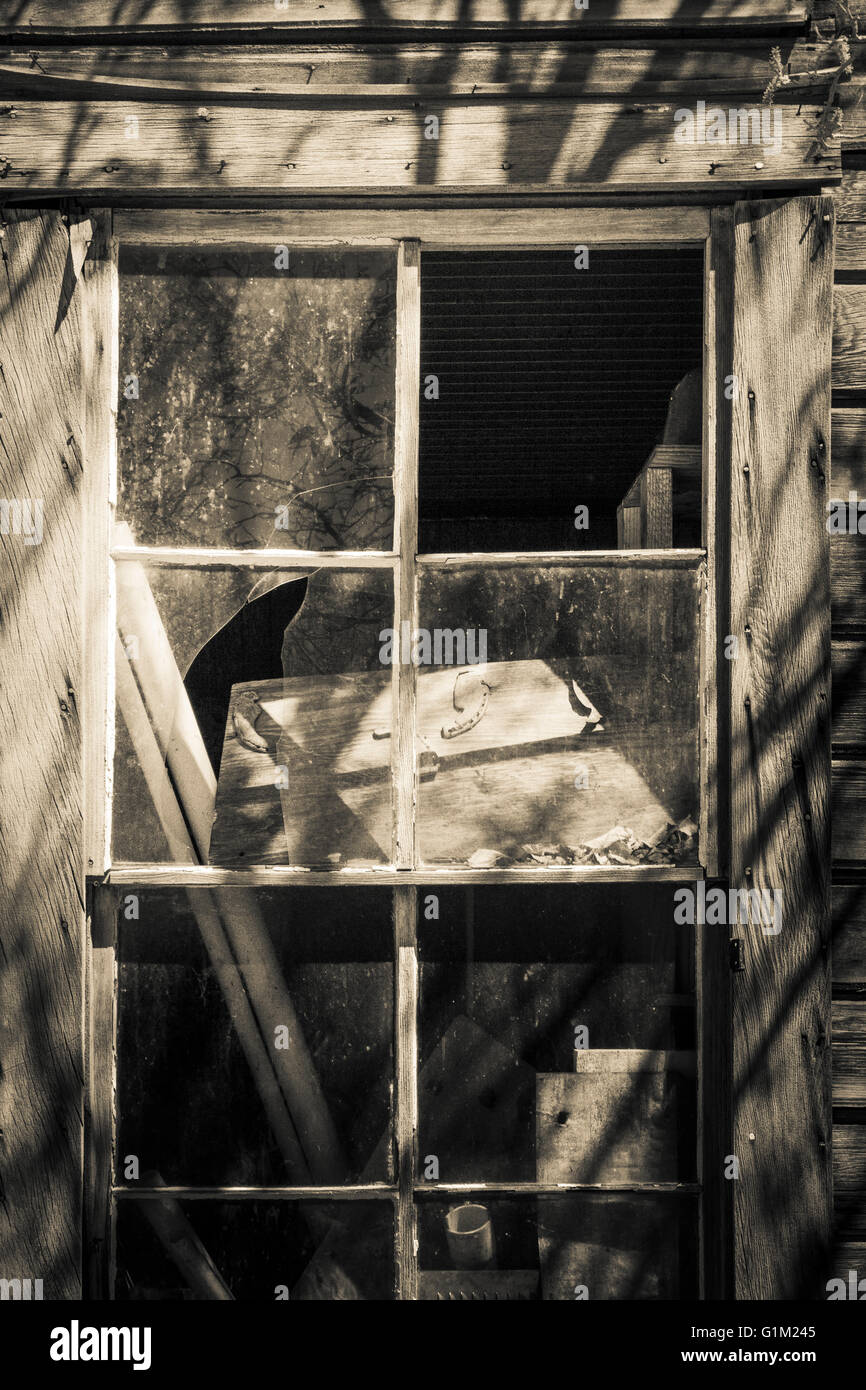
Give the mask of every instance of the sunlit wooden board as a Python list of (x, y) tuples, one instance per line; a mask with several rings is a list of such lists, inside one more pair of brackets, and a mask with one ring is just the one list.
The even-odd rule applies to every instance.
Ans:
[[(689, 750), (676, 749), (679, 732), (659, 726), (651, 717), (641, 728), (620, 726), (612, 737), (593, 703), (593, 659), (576, 695), (569, 673), (581, 663), (511, 662), (418, 671), (419, 834), (421, 859), (428, 863), (465, 863), (476, 851), (488, 849), (512, 853), (524, 843), (580, 844), (621, 824), (646, 842), (694, 809), (687, 800)], [(220, 772), (210, 858), (212, 864), (362, 865), (388, 862), (391, 843), (391, 671), (380, 671), (255, 683), (233, 687)], [(267, 747), (259, 752), (239, 740), (234, 717), (252, 691), (259, 701), (254, 730)]]

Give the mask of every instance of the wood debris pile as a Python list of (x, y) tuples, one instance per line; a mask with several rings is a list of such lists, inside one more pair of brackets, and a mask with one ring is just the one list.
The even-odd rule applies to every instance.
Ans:
[(486, 868), (536, 864), (542, 866), (672, 864), (697, 860), (698, 828), (693, 819), (687, 818), (678, 824), (670, 822), (648, 842), (641, 840), (631, 829), (618, 825), (598, 837), (575, 846), (562, 845), (524, 844), (509, 852), (479, 849), (467, 860), (471, 868)]

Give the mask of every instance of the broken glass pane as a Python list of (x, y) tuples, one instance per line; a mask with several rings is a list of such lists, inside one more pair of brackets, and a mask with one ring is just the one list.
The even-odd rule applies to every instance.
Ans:
[(225, 865), (288, 864), (324, 867), (387, 862), (391, 851), (391, 671), (380, 660), (379, 632), (392, 621), (393, 595), (390, 571), (319, 571), (306, 574), (148, 566), (127, 560), (118, 563), (117, 724), (114, 783), (113, 852), (115, 860), (197, 862)]
[(467, 863), (473, 867), (590, 864), (626, 865), (696, 862), (699, 805), (698, 700), (699, 564), (691, 561), (660, 568), (645, 564), (560, 566), (535, 569), (527, 565), (422, 567), (419, 577), (420, 627), (399, 655), (418, 664), (418, 844), (421, 863)]
[(395, 261), (392, 253), (309, 251), (277, 246), (248, 249), (137, 247), (121, 248), (118, 444), (119, 476), (118, 514), (138, 544), (163, 546), (391, 549), (393, 513), (392, 472), (395, 358)]

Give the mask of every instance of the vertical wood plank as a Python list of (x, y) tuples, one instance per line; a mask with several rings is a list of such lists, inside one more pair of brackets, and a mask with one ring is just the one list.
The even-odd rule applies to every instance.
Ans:
[(672, 470), (662, 468), (647, 468), (642, 472), (640, 480), (640, 504), (641, 548), (654, 549), (672, 548)]
[(638, 506), (628, 507), (620, 505), (617, 510), (618, 548), (624, 550), (641, 549), (641, 511)]
[(117, 988), (116, 915), (120, 894), (96, 885), (91, 889), (87, 957), (85, 1025), (85, 1138), (84, 1161), (85, 1219), (84, 1234), (85, 1288), (89, 1299), (104, 1300), (113, 1298), (113, 1226), (111, 1206), (111, 1190), (114, 1162), (116, 1062), (116, 992)]
[(796, 197), (788, 201), (739, 204), (735, 216), (733, 369), (740, 391), (732, 406), (731, 479), (730, 632), (739, 639), (739, 656), (730, 662), (731, 888), (768, 891), (782, 899), (781, 931), (766, 932), (754, 906), (734, 932), (745, 940), (745, 970), (734, 979), (734, 1150), (740, 1161), (740, 1179), (734, 1183), (736, 1297), (787, 1300), (819, 1293), (829, 1240), (831, 1215), (828, 943), (829, 939), (830, 607), (826, 488), (829, 449), (833, 250), (832, 200)]
[(418, 478), (420, 370), (420, 242), (404, 240), (398, 247), (396, 360), (395, 499), (395, 527), (394, 546), (400, 557), (395, 570), (395, 622), (401, 658), (393, 669), (396, 730), (392, 753), (392, 776), (395, 812), (393, 853), (396, 868), (413, 868), (415, 851), (415, 811), (417, 799), (415, 768), (416, 668), (402, 662), (402, 624), (409, 623), (410, 633), (415, 631), (417, 615), (415, 559), (417, 551), (418, 521)]
[(396, 1138), (398, 1195), (397, 1218), (397, 1298), (404, 1300), (415, 1300), (417, 1296), (417, 1226), (414, 1199), (414, 1185), (417, 1162), (418, 1095), (417, 1090), (418, 1049), (417, 1045), (418, 971), (416, 934), (417, 889), (409, 886), (394, 890), (396, 966)]
[(84, 852), (86, 873), (102, 874), (109, 866), (110, 749), (113, 742), (111, 674), (113, 650), (110, 547), (112, 522), (109, 500), (114, 498), (115, 470), (118, 316), (117, 246), (112, 234), (112, 212), (100, 211), (91, 216), (92, 236), (82, 273), (82, 358), (84, 402), (83, 464), (84, 480), (84, 607), (86, 660), (84, 665), (82, 706), (84, 741)]
[(80, 1299), (83, 1042), (82, 1038), (83, 886), (82, 882), (81, 583), (82, 438), (81, 327), (81, 270), (90, 237), (89, 222), (62, 218), (58, 212), (7, 214), (0, 246), (0, 498), (42, 517), (41, 535), (25, 536), (11, 506), (8, 533), (0, 535), (0, 836), (0, 940), (3, 952), (0, 973), (0, 1110), (3, 1116), (0, 1163), (4, 1195), (0, 1208), (0, 1245), (4, 1277), (42, 1278), (45, 1299)]
[[(733, 323), (733, 209), (725, 208), (712, 213), (706, 263), (704, 381), (704, 544), (707, 551), (707, 581), (703, 606), (702, 687), (704, 705), (702, 724), (702, 858), (709, 878), (727, 870), (728, 729), (719, 709), (727, 710), (728, 662), (719, 656), (722, 640), (728, 629), (728, 595), (720, 577), (727, 575), (731, 417), (731, 402), (725, 393), (725, 379), (731, 370)], [(702, 1270), (706, 1300), (730, 1298), (732, 1287), (732, 1200), (734, 1183), (725, 1178), (726, 1159), (733, 1149), (731, 980), (728, 953), (729, 931), (719, 926), (699, 929), (701, 959), (698, 979), (702, 1060), (700, 1071), (702, 1143)]]
[(703, 409), (701, 486), (702, 494), (702, 543), (707, 555), (706, 575), (702, 611), (701, 676), (701, 808), (700, 831), (701, 858), (709, 878), (719, 876), (719, 784), (718, 769), (720, 756), (719, 699), (720, 665), (724, 665), (721, 642), (719, 592), (719, 560), (726, 554), (727, 536), (719, 533), (718, 519), (721, 514), (727, 523), (728, 508), (718, 494), (728, 485), (730, 424), (724, 372), (719, 367), (730, 362), (731, 321), (731, 282), (733, 215), (729, 208), (711, 213), (710, 235), (705, 246), (704, 284)]

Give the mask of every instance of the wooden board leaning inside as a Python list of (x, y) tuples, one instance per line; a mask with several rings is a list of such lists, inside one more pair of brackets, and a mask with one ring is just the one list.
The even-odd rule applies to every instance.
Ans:
[[(694, 862), (697, 854), (696, 826), (697, 768), (696, 701), (676, 702), (681, 718), (660, 720), (652, 705), (652, 671), (631, 669), (625, 682), (607, 657), (572, 663), (537, 659), (418, 671), (418, 844), (421, 864), (467, 864), (479, 868), (510, 864)], [(391, 673), (386, 670), (238, 684), (232, 688), (217, 794), (209, 861), (216, 865), (277, 864), (324, 868), (389, 862), (391, 851)], [(678, 670), (682, 689), (689, 685), (688, 656)]]

